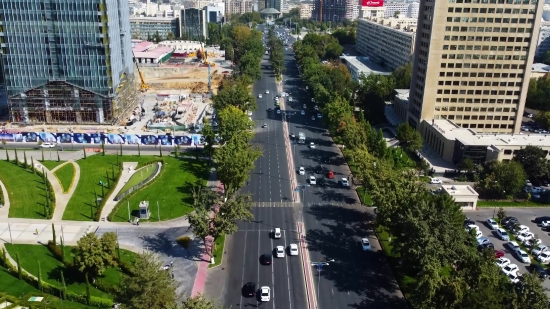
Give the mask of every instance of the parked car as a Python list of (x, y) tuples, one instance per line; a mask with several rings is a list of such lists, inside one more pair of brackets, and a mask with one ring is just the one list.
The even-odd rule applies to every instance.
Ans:
[(371, 249), (370, 243), (368, 239), (366, 238), (362, 238), (360, 242), (362, 247), (363, 251), (370, 251)]
[(521, 275), (517, 270), (516, 272), (510, 273), (507, 275), (509, 279), (512, 283), (518, 283), (520, 280)]
[(528, 240), (534, 237), (534, 234), (532, 232), (526, 231), (525, 232), (521, 232), (517, 234), (516, 238), (518, 242), (525, 242), (523, 241)]
[(500, 228), (496, 230), (496, 233), (499, 238), (504, 241), (509, 241), (510, 239), (509, 235), (508, 234), (505, 229)]
[(535, 256), (537, 256), (542, 253), (548, 251), (548, 247), (545, 245), (539, 244), (539, 245), (534, 248), (533, 247), (532, 254)]
[(531, 273), (532, 273), (538, 276), (542, 279), (546, 279), (548, 277), (548, 273), (547, 272), (541, 265), (532, 263), (530, 266)]
[(519, 220), (515, 217), (505, 217), (501, 222), (502, 225), (506, 226), (510, 225), (508, 224), (512, 222), (515, 223), (519, 223)]
[(538, 224), (542, 224), (543, 221), (550, 221), (550, 216), (542, 216), (540, 217), (536, 217), (534, 220), (535, 223)]
[(509, 264), (510, 264), (510, 260), (508, 258), (502, 257), (500, 258), (498, 258), (496, 262), (495, 262), (497, 266), (500, 266), (498, 267), (503, 268)]
[(514, 229), (514, 233), (515, 235), (519, 235), (525, 232), (529, 232), (529, 227), (524, 225), (520, 225), (518, 226)]
[(502, 271), (507, 275), (514, 272), (518, 271), (519, 268), (518, 267), (516, 264), (508, 264), (502, 268)]
[(513, 241), (509, 241), (506, 245), (512, 252), (516, 252), (515, 251), (520, 249), (520, 248), (517, 242)]
[(488, 218), (486, 221), (487, 226), (492, 230), (495, 230), (499, 228), (499, 226), (497, 222), (493, 219), (492, 218)]
[(440, 179), (436, 178), (430, 178), (430, 183), (433, 184), (442, 184), (442, 181)]
[(504, 257), (505, 253), (504, 251), (500, 250), (494, 250), (495, 258), (498, 258), (496, 259)]
[(548, 264), (546, 263), (550, 262), (550, 252), (547, 251), (542, 253), (537, 256), (536, 255), (536, 260), (544, 264)]
[(528, 253), (523, 250), (519, 249), (520, 250), (516, 250), (515, 253), (519, 260), (523, 262), (524, 263), (530, 263), (531, 261), (530, 257), (529, 257)]

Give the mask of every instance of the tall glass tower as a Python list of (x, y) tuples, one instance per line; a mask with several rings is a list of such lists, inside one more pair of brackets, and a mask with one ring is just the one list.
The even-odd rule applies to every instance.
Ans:
[(18, 123), (50, 123), (54, 124), (115, 123), (126, 110), (135, 106), (137, 99), (133, 80), (134, 72), (132, 56), (128, 0), (1, 0), (0, 5), (0, 69), (8, 99), (10, 121)]

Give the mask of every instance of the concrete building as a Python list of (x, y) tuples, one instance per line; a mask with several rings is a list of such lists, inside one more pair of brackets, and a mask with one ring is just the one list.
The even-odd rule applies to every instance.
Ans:
[(181, 37), (187, 40), (200, 41), (204, 41), (208, 37), (207, 28), (207, 10), (203, 8), (188, 8), (181, 11), (180, 26), (180, 31)]
[(225, 22), (225, 3), (221, 2), (217, 2), (219, 3), (211, 3), (206, 6), (206, 10), (207, 22), (217, 23), (221, 23)]
[(281, 12), (273, 8), (266, 8), (260, 12), (261, 17), (266, 20), (267, 23), (271, 23), (272, 22), (276, 19), (280, 18), (281, 14), (282, 16)]
[(413, 3), (409, 3), (408, 11), (407, 13), (407, 17), (410, 18), (418, 19), (419, 13), (419, 6), (420, 8), (419, 2), (411, 2)]
[(385, 13), (385, 7), (382, 6), (378, 7), (374, 7), (362, 6), (358, 9), (360, 9), (358, 18), (383, 18)]
[(13, 1), (5, 0), (0, 2), (0, 34), (1, 80), (5, 80), (2, 91), (7, 92), (10, 122), (19, 123), (79, 124), (102, 124), (118, 122), (125, 112), (135, 107), (137, 103), (137, 96), (134, 86), (134, 66), (132, 57), (129, 12), (128, 2), (113, 0), (68, 0), (52, 3), (39, 0)]
[(356, 43), (356, 47), (357, 51), (391, 70), (411, 62), (414, 50), (416, 35), (416, 27), (408, 26), (403, 26), (398, 22), (405, 19), (374, 19), (358, 19)]
[(152, 42), (136, 40), (133, 40), (132, 45), (133, 45), (132, 50), (135, 58), (138, 63), (143, 64), (156, 64), (164, 62), (170, 58), (174, 50), (173, 48), (166, 46), (158, 46)]
[(475, 132), (471, 129), (461, 127), (449, 120), (440, 119), (438, 120), (423, 120), (421, 124), (421, 132), (427, 145), (431, 147), (443, 160), (456, 164), (461, 163), (464, 159), (469, 158), (476, 164), (480, 164), (486, 162), (496, 160), (512, 160), (517, 151), (529, 145), (535, 145), (540, 147), (547, 152), (546, 159), (550, 159), (550, 139), (547, 135), (543, 134), (528, 133), (524, 134), (491, 134)]
[(384, 18), (394, 17), (396, 12), (398, 12), (404, 16), (408, 16), (409, 3), (403, 2), (386, 2), (384, 3), (385, 11)]
[(393, 100), (393, 107), (395, 114), (401, 118), (401, 120), (406, 119), (409, 106), (409, 89), (393, 89), (395, 90), (397, 94), (395, 96)]
[(346, 19), (352, 19), (354, 7), (358, 6), (357, 0), (315, 0), (314, 9), (312, 13), (312, 19), (323, 22), (340, 22)]
[(454, 199), (456, 205), (460, 206), (464, 210), (476, 210), (477, 207), (477, 203), (479, 195), (470, 185), (442, 185), (441, 187), (444, 193), (450, 196)]
[(386, 69), (373, 61), (369, 59), (369, 57), (343, 56), (341, 56), (340, 59), (347, 67), (350, 73), (351, 77), (355, 80), (359, 80), (363, 74), (366, 78), (371, 74), (390, 75), (391, 71)]
[(530, 78), (542, 78), (540, 77), (548, 78), (550, 74), (550, 65), (547, 65), (543, 63), (534, 63), (532, 66), (531, 74)]
[(158, 32), (161, 38), (165, 39), (170, 31), (174, 36), (176, 38), (180, 37), (180, 31), (179, 22), (178, 18), (171, 18), (149, 17), (130, 17), (130, 25), (131, 35), (132, 39), (141, 39), (143, 40), (154, 37), (154, 35)]
[(459, 126), (479, 132), (508, 133), (519, 132), (522, 118), (542, 12), (543, 1), (522, 1), (521, 4), (510, 1), (482, 1), (478, 3), (461, 3), (457, 2), (422, 0), (420, 6), (411, 88), (409, 110), (407, 121), (414, 127), (420, 129), (420, 123), (441, 119), (453, 120)]
[(544, 55), (547, 51), (550, 51), (550, 21), (543, 21), (540, 26), (536, 49), (535, 53), (535, 57), (540, 60)]
[(281, 12), (282, 10), (282, 6), (283, 0), (265, 0), (265, 9), (273, 8), (278, 11)]
[(314, 11), (315, 3), (315, 2), (310, 1), (312, 2), (301, 2), (300, 5), (300, 18), (303, 19), (311, 19), (313, 11)]
[(242, 14), (250, 12), (253, 12), (253, 5), (254, 3), (250, 0), (225, 0), (226, 16), (230, 16), (234, 14)]

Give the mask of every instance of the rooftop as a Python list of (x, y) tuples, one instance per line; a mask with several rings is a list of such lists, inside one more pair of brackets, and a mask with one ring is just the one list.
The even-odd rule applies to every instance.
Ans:
[(396, 97), (402, 101), (402, 102), (407, 103), (409, 102), (409, 94), (410, 90), (408, 89), (395, 89), (393, 90), (397, 93), (395, 97)]
[(451, 196), (469, 196), (476, 197), (480, 195), (469, 185), (443, 185), (442, 187), (445, 192)]
[(132, 48), (133, 52), (144, 52), (148, 49), (152, 47), (154, 44), (153, 42), (145, 41), (141, 41), (133, 46)]
[(546, 73), (550, 72), (550, 65), (547, 65), (543, 63), (533, 63), (532, 66), (532, 72)]
[(281, 13), (277, 10), (273, 8), (267, 8), (259, 12), (262, 14), (279, 14)]
[(144, 17), (138, 16), (140, 17), (130, 17), (130, 21), (133, 22), (131, 21), (156, 22), (172, 22), (172, 21), (177, 19), (177, 17)]
[(527, 133), (511, 134), (477, 133), (467, 128), (460, 127), (448, 120), (424, 120), (433, 126), (449, 140), (459, 140), (462, 144), (470, 146), (492, 146), (496, 148), (507, 148), (512, 145), (519, 146), (535, 145), (543, 147), (550, 147), (550, 138), (545, 134)]
[(359, 71), (363, 73), (367, 76), (373, 73), (381, 75), (390, 75), (392, 71), (385, 68), (371, 60), (369, 57), (359, 56), (341, 56), (340, 58), (343, 63), (348, 63)]
[(140, 52), (134, 52), (136, 58), (154, 58), (154, 59), (162, 57), (164, 55), (169, 53), (173, 51), (174, 49), (170, 47), (158, 47), (156, 48), (148, 51)]
[(417, 19), (409, 18), (376, 18), (358, 18), (358, 22), (361, 23), (361, 22), (370, 23), (387, 29), (406, 34), (410, 36), (416, 36), (416, 25), (409, 26), (405, 25), (407, 22), (413, 22)]

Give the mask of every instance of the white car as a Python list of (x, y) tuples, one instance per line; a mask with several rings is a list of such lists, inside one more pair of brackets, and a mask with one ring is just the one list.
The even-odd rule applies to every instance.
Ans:
[(505, 229), (499, 228), (496, 231), (497, 236), (502, 240), (507, 241), (510, 239), (508, 234)]
[(310, 144), (310, 147), (311, 149), (315, 149), (315, 145), (312, 141)]
[(316, 177), (312, 175), (312, 176), (309, 177), (309, 181), (310, 185), (316, 185)]
[(349, 187), (349, 183), (347, 179), (348, 178), (342, 178), (340, 181), (343, 187)]
[(517, 270), (516, 272), (508, 274), (508, 277), (512, 283), (518, 283), (520, 280), (521, 275)]
[(285, 250), (283, 246), (277, 246), (276, 249), (276, 256), (279, 258), (284, 258), (285, 256)]
[(487, 226), (493, 230), (497, 230), (499, 227), (498, 223), (493, 219), (492, 218), (488, 218), (486, 221)]
[(298, 248), (297, 244), (290, 244), (289, 249), (289, 254), (292, 256), (297, 256), (298, 254)]
[(305, 111), (303, 110), (301, 110), (300, 114), (303, 115), (305, 115)]
[(527, 247), (537, 246), (541, 244), (541, 240), (537, 238), (530, 238), (525, 240), (524, 239), (523, 244), (526, 248)]
[(274, 238), (278, 239), (281, 238), (281, 229), (279, 228), (275, 228), (273, 233), (274, 237)]
[(305, 169), (302, 165), (299, 169), (299, 175), (305, 175)]
[(311, 102), (315, 102), (315, 99), (313, 98), (311, 98)]
[(503, 268), (509, 264), (510, 264), (510, 260), (508, 258), (502, 257), (498, 259), (497, 258), (496, 265), (499, 266), (501, 268)]
[(266, 90), (265, 93), (268, 94), (269, 94), (269, 90)]
[(46, 143), (42, 143), (41, 146), (43, 148), (51, 148), (55, 147), (55, 143), (54, 143), (44, 142)]
[(521, 250), (516, 250), (515, 252), (519, 260), (523, 262), (524, 263), (530, 263), (531, 261), (529, 256), (528, 253), (523, 250), (519, 249)]
[(530, 228), (524, 225), (519, 225), (517, 229), (514, 232), (515, 235), (518, 235), (524, 232), (529, 232)]
[(315, 105), (314, 108), (317, 112), (319, 109), (318, 105)]
[(430, 183), (433, 184), (442, 184), (442, 181), (440, 179), (436, 178), (430, 178)]
[(501, 269), (507, 275), (511, 273), (516, 273), (514, 272), (518, 271), (518, 266), (515, 264), (509, 264)]
[(518, 242), (523, 242), (530, 239), (534, 237), (534, 234), (530, 232), (526, 231), (526, 232), (519, 233), (516, 238)]
[(270, 288), (266, 286), (262, 286), (260, 289), (260, 298), (262, 302), (270, 301)]
[(548, 247), (544, 245), (540, 244), (539, 245), (535, 247), (532, 251), (532, 254), (535, 256), (537, 256), (544, 252), (548, 252)]
[(259, 93), (258, 98), (262, 98), (262, 94), (260, 94)]
[(292, 97), (289, 97), (288, 99), (291, 103), (293, 101)]
[(303, 104), (303, 109), (306, 109), (307, 107), (307, 105), (305, 104)]
[(311, 120), (316, 120), (315, 116), (311, 116)]
[(466, 231), (467, 232), (468, 232), (474, 229), (478, 231), (480, 230), (479, 226), (478, 226), (474, 224), (469, 224), (471, 225), (467, 225), (465, 229)]
[(541, 263), (546, 264), (549, 262), (550, 262), (550, 252), (547, 251), (542, 253), (537, 256), (536, 255), (536, 260), (540, 261)]
[(361, 245), (364, 251), (370, 251), (371, 249), (370, 243), (368, 239), (366, 238), (362, 238), (361, 241)]
[(281, 114), (281, 110), (279, 109), (277, 109), (276, 112), (277, 114)]
[(512, 252), (516, 252), (515, 251), (520, 249), (519, 244), (518, 246), (517, 242), (513, 241), (509, 241), (506, 245)]

